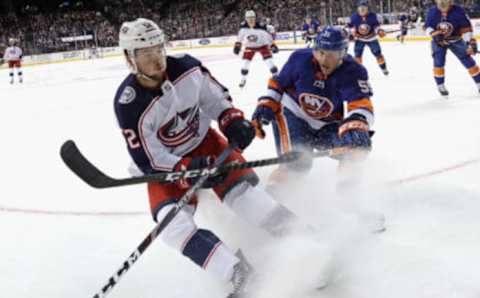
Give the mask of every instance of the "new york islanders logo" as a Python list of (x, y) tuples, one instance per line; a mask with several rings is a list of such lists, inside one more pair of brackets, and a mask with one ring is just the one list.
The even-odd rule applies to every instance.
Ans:
[(174, 147), (182, 145), (188, 141), (198, 133), (199, 125), (200, 121), (199, 108), (198, 104), (181, 112), (177, 112), (175, 116), (158, 130), (157, 135), (158, 139), (165, 145), (169, 147)]
[(437, 26), (437, 30), (441, 31), (445, 36), (445, 37), (449, 37), (453, 33), (454, 29), (453, 25), (449, 22), (443, 21), (445, 22), (440, 22)]
[(301, 107), (305, 112), (309, 116), (315, 119), (322, 119), (327, 117), (331, 115), (333, 111), (334, 107), (333, 103), (329, 99), (325, 97), (307, 93), (302, 93), (299, 97), (299, 102)]
[(361, 35), (368, 35), (370, 33), (371, 29), (370, 25), (369, 25), (365, 23), (361, 24), (358, 28), (358, 33)]

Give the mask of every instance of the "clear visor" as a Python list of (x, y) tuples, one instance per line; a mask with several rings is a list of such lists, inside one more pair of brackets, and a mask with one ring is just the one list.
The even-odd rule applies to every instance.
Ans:
[(165, 48), (163, 44), (162, 44), (154, 46), (135, 50), (135, 59), (138, 61), (142, 61), (140, 60), (147, 61), (162, 58), (166, 55)]

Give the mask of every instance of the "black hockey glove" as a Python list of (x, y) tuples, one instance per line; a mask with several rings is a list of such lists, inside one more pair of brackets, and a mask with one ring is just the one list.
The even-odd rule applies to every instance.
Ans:
[(222, 113), (219, 118), (219, 126), (221, 131), (227, 138), (230, 144), (236, 144), (240, 150), (244, 150), (245, 148), (249, 146), (255, 137), (255, 129), (249, 121), (244, 118), (243, 112), (235, 108), (229, 108)]
[[(194, 158), (186, 157), (182, 158), (174, 167), (174, 171), (180, 171), (200, 169), (209, 167), (214, 164), (215, 158), (211, 156), (200, 156), (198, 157), (192, 157)], [(212, 188), (219, 185), (224, 182), (227, 176), (227, 173), (217, 175), (209, 177), (203, 184), (201, 188)], [(181, 189), (188, 189), (197, 182), (200, 177), (194, 178), (183, 178), (175, 181), (176, 185)]]
[(278, 46), (274, 43), (272, 43), (271, 48), (272, 53), (276, 54), (277, 52), (278, 54), (279, 50)]
[(233, 49), (234, 54), (237, 55), (240, 53), (241, 49), (241, 44), (240, 42), (236, 42)]

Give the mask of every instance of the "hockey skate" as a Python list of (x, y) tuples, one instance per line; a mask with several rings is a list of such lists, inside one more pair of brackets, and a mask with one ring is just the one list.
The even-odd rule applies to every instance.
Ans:
[(242, 78), (240, 83), (239, 86), (241, 88), (245, 87), (246, 83), (246, 79), (244, 78)]
[(382, 69), (383, 74), (386, 76), (390, 75), (389, 74), (389, 71), (386, 69)]
[(449, 95), (449, 93), (445, 86), (446, 85), (441, 84), (443, 85), (438, 85), (438, 90), (441, 95), (445, 97)]
[(234, 267), (234, 271), (233, 275), (231, 279), (232, 286), (233, 288), (231, 293), (226, 298), (245, 298), (247, 293), (247, 289), (248, 285), (251, 281), (252, 275), (252, 268), (250, 264), (249, 265), (240, 249), (235, 255), (241, 260)]

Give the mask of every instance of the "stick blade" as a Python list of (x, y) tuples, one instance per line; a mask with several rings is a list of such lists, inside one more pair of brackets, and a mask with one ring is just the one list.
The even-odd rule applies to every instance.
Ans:
[(68, 140), (61, 146), (60, 153), (61, 158), (70, 170), (75, 173), (78, 177), (91, 186), (95, 188), (104, 188), (109, 187), (113, 184), (115, 184), (115, 180), (107, 176), (86, 159), (72, 140)]

